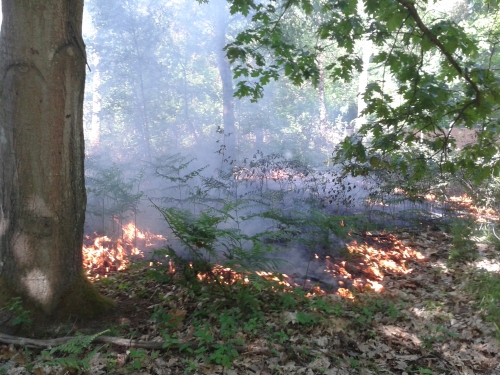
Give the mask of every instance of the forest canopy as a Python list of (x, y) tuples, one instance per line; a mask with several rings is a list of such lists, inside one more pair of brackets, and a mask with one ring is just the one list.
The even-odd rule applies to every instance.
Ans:
[[(361, 95), (364, 104), (355, 134), (344, 141), (337, 149), (334, 159), (356, 174), (363, 174), (374, 168), (392, 168), (420, 179), (429, 172), (453, 173), (460, 172), (478, 182), (498, 174), (500, 165), (497, 135), (499, 124), (500, 83), (498, 72), (499, 62), (498, 48), (500, 27), (496, 1), (455, 2), (456, 7), (441, 11), (445, 2), (401, 0), (365, 0), (257, 2), (236, 0), (231, 3), (231, 12), (251, 17), (252, 24), (227, 46), (227, 55), (235, 65), (234, 72), (238, 81), (237, 97), (251, 96), (255, 100), (262, 98), (265, 84), (284, 75), (297, 85), (308, 81), (317, 86), (323, 73), (332, 81), (351, 81), (366, 68), (370, 76)], [(475, 132), (475, 142), (458, 147), (452, 134), (460, 129), (469, 129)], [(304, 31), (298, 39), (292, 29), (298, 25)], [(363, 54), (371, 50), (368, 60), (363, 61)]]

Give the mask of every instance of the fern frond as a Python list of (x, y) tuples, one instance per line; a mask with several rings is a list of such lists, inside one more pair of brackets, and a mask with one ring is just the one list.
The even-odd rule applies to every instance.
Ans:
[(99, 333), (92, 335), (88, 335), (78, 334), (67, 342), (59, 346), (55, 347), (50, 350), (51, 355), (57, 352), (70, 355), (77, 355), (83, 352), (83, 350), (87, 348), (96, 338), (104, 334), (110, 330), (106, 330)]

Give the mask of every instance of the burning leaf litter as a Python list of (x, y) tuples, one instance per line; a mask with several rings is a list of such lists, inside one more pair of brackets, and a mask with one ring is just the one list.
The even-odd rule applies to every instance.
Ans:
[(87, 235), (84, 239), (84, 244), (82, 249), (83, 257), (83, 265), (89, 278), (94, 278), (105, 277), (109, 273), (126, 270), (131, 258), (144, 258), (144, 251), (148, 248), (156, 247), (164, 243), (166, 239), (160, 235), (153, 234), (148, 230), (144, 232), (139, 230), (132, 222), (122, 226), (122, 236), (113, 240), (106, 236), (99, 236), (95, 233), (93, 238)]
[[(485, 223), (496, 222), (500, 221), (498, 214), (493, 208), (485, 206), (478, 206), (474, 204), (473, 199), (469, 196), (465, 194), (459, 196), (452, 196), (448, 198), (446, 203), (452, 211), (460, 213), (459, 217), (470, 217), (474, 219), (477, 223)], [(429, 194), (425, 196), (426, 200), (430, 201), (437, 202), (437, 198), (434, 194)]]
[[(336, 290), (326, 290), (322, 288), (309, 278), (305, 277), (305, 283), (301, 284), (297, 282), (289, 275), (257, 270), (256, 274), (264, 279), (277, 282), (284, 289), (289, 291), (296, 287), (303, 287), (311, 292), (307, 295), (324, 295), (330, 293), (334, 293), (346, 298), (353, 299), (350, 289), (354, 288), (361, 291), (367, 288), (380, 293), (384, 288), (382, 282), (385, 274), (402, 274), (411, 273), (412, 269), (407, 267), (407, 262), (413, 260), (419, 261), (426, 258), (420, 253), (407, 246), (393, 235), (382, 233), (378, 234), (367, 233), (363, 236), (365, 243), (359, 244), (355, 240), (346, 246), (353, 259), (348, 262), (341, 259), (334, 259), (329, 256), (322, 259), (316, 254), (313, 262), (324, 265), (323, 274), (324, 279), (334, 279), (339, 286)], [(110, 273), (125, 270), (130, 262), (130, 257), (144, 257), (143, 251), (134, 246), (135, 239), (140, 239), (147, 248), (154, 245), (150, 240), (164, 241), (163, 236), (153, 235), (149, 232), (141, 232), (130, 223), (123, 227), (124, 236), (114, 241), (105, 236), (97, 237), (92, 240), (87, 236), (86, 240), (92, 243), (83, 247), (84, 263), (88, 275), (94, 278), (105, 277)], [(209, 273), (205, 272), (198, 272), (197, 277), (200, 281), (210, 282), (215, 279), (218, 283), (232, 284), (242, 281), (246, 284), (250, 282), (248, 275), (242, 274), (230, 268), (215, 264)], [(175, 273), (175, 266), (169, 261), (170, 273)]]

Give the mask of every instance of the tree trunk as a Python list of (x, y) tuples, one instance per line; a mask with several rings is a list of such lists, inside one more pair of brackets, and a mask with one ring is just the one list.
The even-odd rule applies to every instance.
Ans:
[(152, 161), (152, 156), (150, 132), (150, 124), (148, 112), (148, 105), (145, 93), (145, 89), (143, 73), (143, 65), (142, 58), (137, 39), (136, 28), (134, 24), (133, 26), (131, 34), (133, 40), (136, 58), (135, 62), (136, 64), (136, 69), (138, 80), (138, 86), (136, 86), (136, 95), (140, 120), (138, 126), (139, 130), (142, 135), (142, 142), (144, 146), (146, 160)]
[(91, 153), (96, 150), (100, 147), (101, 127), (100, 115), (101, 109), (101, 104), (102, 98), (99, 91), (101, 82), (100, 73), (98, 66), (99, 59), (96, 55), (93, 71), (92, 102), (92, 106), (91, 125), (87, 135), (87, 151)]
[(321, 133), (325, 134), (328, 129), (328, 121), (326, 104), (325, 85), (325, 59), (324, 52), (320, 52), (318, 55), (317, 60), (319, 72), (318, 88), (319, 104), (319, 125)]
[(233, 87), (232, 72), (230, 64), (223, 49), (227, 43), (226, 36), (226, 31), (228, 23), (228, 12), (226, 2), (218, 0), (214, 0), (215, 12), (215, 43), (218, 68), (222, 83), (223, 109), (224, 142), (225, 146), (224, 158), (230, 167), (235, 161), (237, 155), (234, 101), (234, 92)]
[(362, 113), (363, 110), (366, 109), (367, 105), (364, 100), (364, 94), (367, 88), (369, 79), (369, 70), (370, 60), (372, 52), (373, 46), (373, 42), (366, 37), (365, 38), (362, 43), (362, 51), (363, 69), (359, 77), (359, 84), (358, 103), (357, 118), (355, 124), (355, 133), (366, 123), (366, 117)]
[(41, 313), (34, 319), (46, 317), (91, 316), (103, 312), (112, 304), (99, 295), (83, 275), (82, 262), (82, 245), (86, 200), (84, 176), (83, 102), (86, 60), (81, 32), (83, 0), (2, 0), (3, 20), (0, 38), (0, 223), (0, 304), (15, 296), (21, 296), (28, 309)]
[(331, 130), (328, 121), (327, 109), (326, 104), (325, 81), (325, 56), (324, 52), (319, 52), (317, 57), (317, 61), (319, 73), (317, 91), (318, 89), (319, 109), (319, 134), (315, 138), (315, 145), (322, 147), (328, 147), (331, 137), (327, 136), (331, 133)]

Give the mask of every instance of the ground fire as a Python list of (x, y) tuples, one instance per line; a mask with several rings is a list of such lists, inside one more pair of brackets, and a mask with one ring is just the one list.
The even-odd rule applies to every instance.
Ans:
[(85, 236), (83, 248), (83, 264), (88, 276), (95, 278), (103, 277), (112, 272), (120, 271), (126, 269), (132, 258), (143, 258), (145, 252), (149, 249), (162, 245), (166, 240), (163, 236), (152, 234), (149, 230), (141, 231), (131, 222), (122, 226), (121, 237), (117, 238), (110, 238), (107, 236), (98, 236), (95, 232), (93, 237)]
[[(430, 238), (434, 242), (436, 236), (440, 236), (424, 229), (421, 233), (408, 234), (408, 232), (398, 231), (394, 234), (382, 232), (376, 233), (367, 232), (360, 234), (346, 245), (346, 255), (336, 257), (328, 256), (322, 258), (316, 254), (311, 261), (316, 272), (312, 275), (296, 273), (292, 275), (264, 271), (254, 272), (257, 276), (277, 283), (277, 290), (286, 291), (298, 287), (305, 289), (310, 295), (318, 295), (335, 294), (345, 298), (353, 299), (355, 293), (368, 290), (378, 293), (385, 291), (384, 281), (387, 276), (412, 274), (411, 263), (425, 260), (427, 255), (422, 252), (427, 246), (420, 246)], [(86, 236), (83, 247), (84, 265), (90, 278), (106, 277), (110, 273), (126, 269), (132, 259), (144, 258), (145, 253), (166, 243), (166, 238), (147, 231), (141, 231), (132, 222), (122, 226), (121, 237), (113, 239), (106, 236)], [(222, 265), (214, 264), (209, 272), (198, 272), (197, 277), (201, 282), (227, 284), (233, 284), (238, 282), (251, 283), (252, 278), (249, 274), (241, 273)], [(490, 209), (480, 209), (473, 205), (470, 197), (452, 197), (449, 201), (455, 211), (465, 211), (478, 222), (489, 220), (498, 220), (496, 213)], [(168, 263), (169, 273), (175, 274), (179, 269), (170, 258)], [(415, 240), (415, 236), (423, 238)], [(436, 240), (442, 242), (442, 237)]]
[[(343, 297), (352, 299), (354, 290), (360, 291), (369, 289), (375, 292), (380, 292), (384, 290), (383, 282), (385, 274), (406, 274), (412, 272), (407, 262), (423, 260), (424, 256), (419, 252), (404, 244), (395, 235), (382, 233), (376, 234), (366, 233), (359, 243), (353, 240), (347, 245), (347, 249), (351, 256), (349, 260), (340, 258), (334, 259), (328, 256), (323, 259), (316, 255), (312, 261), (316, 267), (322, 268), (322, 272), (314, 277), (303, 275), (300, 279), (290, 275), (263, 271), (254, 273), (259, 277), (276, 282), (280, 291), (290, 291), (295, 287), (302, 287), (311, 295), (337, 294)], [(132, 258), (141, 259), (151, 247), (160, 245), (166, 240), (162, 236), (138, 230), (132, 223), (123, 226), (123, 236), (113, 240), (106, 236), (86, 237), (83, 249), (84, 263), (88, 275), (92, 278), (106, 277), (108, 274), (126, 269)], [(203, 282), (217, 282), (223, 284), (233, 284), (237, 282), (250, 283), (252, 278), (247, 274), (243, 274), (221, 265), (215, 264), (209, 273), (198, 272), (197, 278)], [(169, 266), (169, 273), (175, 273), (177, 269), (170, 259)], [(329, 288), (324, 285), (332, 285), (332, 282), (321, 282), (321, 280), (334, 280), (337, 288)]]

